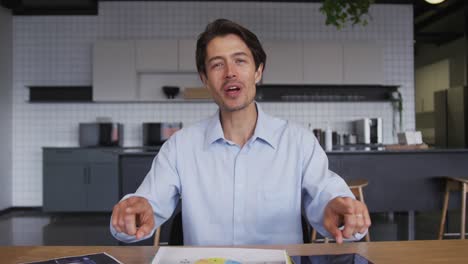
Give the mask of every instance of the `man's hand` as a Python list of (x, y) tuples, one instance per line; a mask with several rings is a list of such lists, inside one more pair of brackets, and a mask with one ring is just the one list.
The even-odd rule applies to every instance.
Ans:
[[(337, 243), (343, 243), (343, 238), (350, 238), (358, 232), (363, 233), (368, 229), (371, 224), (369, 213), (365, 204), (357, 200), (347, 197), (346, 198), (338, 197), (329, 202), (325, 208), (324, 217), (324, 227), (330, 234), (334, 236)], [(339, 227), (344, 225), (344, 228), (340, 231)]]
[(120, 202), (114, 206), (112, 216), (112, 224), (115, 229), (119, 232), (125, 233), (129, 235), (135, 235), (137, 239), (141, 239), (147, 235), (151, 232), (155, 225), (154, 221), (154, 217), (152, 208), (148, 201), (144, 198), (140, 197), (131, 197)]

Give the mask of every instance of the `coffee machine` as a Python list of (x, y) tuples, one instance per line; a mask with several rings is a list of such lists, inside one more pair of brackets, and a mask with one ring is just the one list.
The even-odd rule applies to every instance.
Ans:
[(365, 118), (354, 121), (354, 126), (357, 137), (357, 143), (362, 144), (382, 144), (383, 142), (382, 119), (383, 118)]

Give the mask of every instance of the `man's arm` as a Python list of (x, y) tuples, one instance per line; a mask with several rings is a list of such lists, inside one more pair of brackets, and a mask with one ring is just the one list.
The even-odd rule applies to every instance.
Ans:
[[(302, 191), (303, 203), (306, 214), (310, 224), (321, 234), (327, 237), (333, 237), (341, 244), (343, 236), (349, 239), (361, 239), (365, 234), (370, 223), (370, 219), (368, 215), (367, 208), (363, 203), (357, 201), (347, 185), (342, 178), (328, 169), (328, 158), (316, 139), (311, 133), (304, 133), (302, 139), (301, 146), (303, 146), (303, 158)], [(356, 219), (356, 215), (360, 218), (362, 214), (362, 219)], [(340, 228), (344, 225), (344, 229)]]
[(161, 148), (158, 154), (153, 161), (152, 166), (142, 183), (134, 194), (127, 195), (114, 207), (110, 225), (110, 231), (115, 238), (124, 242), (134, 242), (148, 238), (154, 233), (155, 229), (164, 223), (172, 214), (179, 200), (180, 190), (180, 179), (176, 167), (176, 137), (174, 134)]

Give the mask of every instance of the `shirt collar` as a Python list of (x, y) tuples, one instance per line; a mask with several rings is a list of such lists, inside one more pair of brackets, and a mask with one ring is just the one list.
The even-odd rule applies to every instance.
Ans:
[[(269, 145), (274, 149), (277, 148), (280, 134), (278, 128), (282, 126), (286, 122), (271, 116), (265, 113), (262, 109), (259, 104), (255, 102), (258, 114), (257, 119), (256, 127), (252, 139), (253, 143), (257, 138), (265, 142)], [(222, 139), (226, 140), (224, 137), (224, 133), (221, 125), (220, 118), (220, 114), (219, 109), (210, 119), (208, 123), (206, 132), (205, 137), (205, 145), (209, 145)]]
[(206, 128), (205, 139), (205, 145), (209, 145), (221, 139), (224, 139), (224, 135), (221, 124), (220, 119), (220, 115), (219, 108), (214, 115), (209, 119), (208, 124)]

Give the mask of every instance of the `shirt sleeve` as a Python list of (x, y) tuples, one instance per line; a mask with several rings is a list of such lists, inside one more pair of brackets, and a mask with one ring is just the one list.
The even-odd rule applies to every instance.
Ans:
[(181, 188), (179, 175), (177, 171), (176, 160), (176, 136), (174, 135), (163, 145), (152, 163), (151, 169), (150, 170), (141, 184), (134, 194), (129, 194), (123, 197), (122, 200), (135, 196), (146, 198), (153, 209), (155, 221), (155, 226), (152, 231), (151, 234), (141, 239), (136, 239), (136, 237), (128, 235), (124, 233), (118, 233), (110, 223), (110, 230), (112, 235), (120, 241), (128, 243), (140, 241), (148, 238), (152, 236), (155, 230), (170, 218), (179, 200)]
[(348, 197), (355, 198), (351, 191), (343, 179), (335, 173), (329, 170), (328, 165), (328, 158), (313, 134), (309, 132), (305, 132), (302, 139), (303, 153), (302, 188), (303, 206), (308, 220), (314, 229), (322, 235), (328, 237), (333, 237), (325, 229), (323, 225), (324, 210), (328, 203), (333, 199), (337, 197)]

